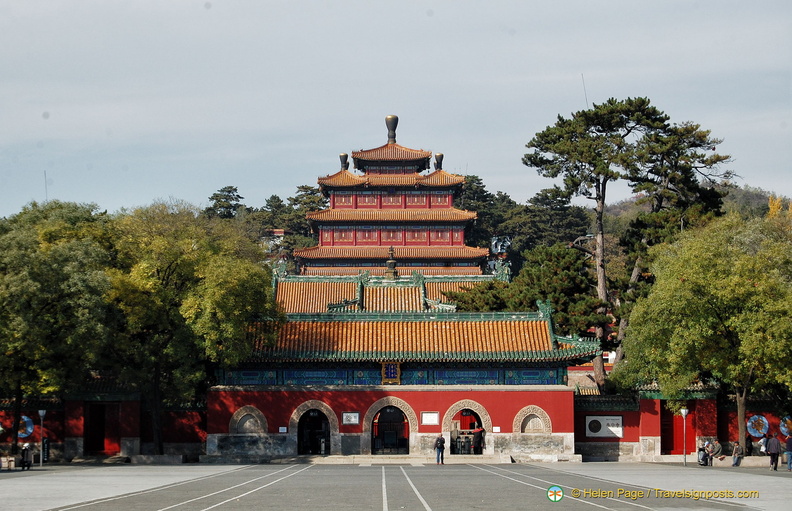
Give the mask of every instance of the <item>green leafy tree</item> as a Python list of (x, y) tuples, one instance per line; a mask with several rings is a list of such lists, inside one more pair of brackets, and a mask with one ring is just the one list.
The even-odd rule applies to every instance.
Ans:
[[(593, 255), (597, 282), (597, 294), (602, 306), (596, 311), (598, 317), (605, 317), (609, 309), (610, 296), (607, 284), (604, 219), (608, 184), (626, 178), (638, 160), (637, 146), (642, 136), (665, 127), (668, 118), (645, 98), (629, 98), (622, 101), (611, 99), (590, 109), (575, 113), (568, 119), (559, 116), (557, 122), (536, 135), (526, 146), (531, 152), (525, 154), (522, 161), (525, 165), (535, 168), (541, 176), (563, 179), (563, 191), (568, 196), (583, 196), (594, 200), (594, 249), (579, 244), (575, 246)], [(601, 356), (594, 359), (595, 381), (601, 387), (605, 381), (604, 363)], [(603, 346), (607, 343), (607, 323), (594, 325), (597, 337)]]
[(183, 203), (156, 203), (148, 207), (137, 209), (118, 218), (116, 224), (119, 267), (110, 272), (112, 286), (109, 296), (121, 314), (116, 339), (108, 348), (107, 359), (114, 361), (115, 369), (121, 380), (141, 392), (152, 415), (153, 436), (156, 452), (162, 453), (162, 414), (165, 404), (182, 402), (193, 397), (198, 387), (207, 379), (206, 368), (218, 364), (222, 366), (237, 364), (252, 352), (252, 341), (248, 331), (252, 323), (260, 322), (268, 326), (268, 332), (273, 336), (282, 318), (270, 293), (271, 275), (261, 264), (262, 251), (240, 231), (236, 223), (208, 218), (193, 207)]
[(627, 386), (655, 381), (669, 398), (683, 398), (685, 388), (697, 382), (715, 381), (729, 389), (736, 397), (740, 438), (744, 438), (746, 402), (749, 395), (768, 386), (781, 385), (792, 391), (792, 231), (792, 216), (779, 214), (770, 218), (747, 220), (731, 214), (702, 228), (685, 232), (675, 244), (655, 246), (649, 253), (653, 258), (651, 267), (656, 280), (647, 297), (637, 300), (624, 344), (625, 362), (614, 370), (614, 381)]
[(240, 201), (245, 198), (238, 193), (237, 187), (231, 186), (225, 186), (210, 196), (211, 205), (203, 211), (207, 216), (227, 219), (234, 218), (239, 210), (244, 210), (245, 206)]
[[(504, 222), (503, 229), (509, 229), (515, 233), (513, 244), (514, 248), (519, 251), (544, 246), (548, 247), (560, 243), (566, 244), (587, 233), (591, 229), (592, 221), (591, 213), (584, 207), (572, 205), (570, 197), (557, 187), (541, 190), (533, 196), (517, 215), (509, 215)], [(515, 218), (520, 218), (521, 228), (511, 228)]]
[(502, 191), (493, 194), (487, 190), (480, 177), (473, 175), (467, 175), (461, 192), (455, 199), (454, 204), (456, 208), (477, 212), (477, 219), (468, 229), (466, 236), (466, 244), (481, 247), (489, 247), (493, 236), (508, 235), (501, 227), (506, 216), (518, 204)]
[(288, 210), (282, 213), (283, 226), (290, 234), (284, 238), (284, 247), (290, 249), (307, 247), (315, 245), (318, 241), (309, 222), (306, 218), (307, 213), (326, 209), (329, 205), (328, 200), (317, 187), (302, 185), (297, 187), (297, 192), (293, 197), (289, 197), (287, 201)]
[(525, 264), (515, 279), (509, 283), (494, 281), (482, 283), (460, 292), (445, 292), (446, 297), (456, 303), (460, 311), (514, 311), (537, 310), (536, 301), (549, 301), (555, 312), (553, 317), (558, 332), (564, 335), (583, 335), (592, 323), (604, 320), (593, 315), (599, 304), (594, 293), (596, 285), (590, 266), (585, 256), (578, 251), (571, 250), (561, 243), (550, 247), (540, 246), (524, 252)]
[(701, 129), (699, 125), (687, 122), (680, 125), (672, 125), (647, 133), (637, 144), (637, 161), (629, 167), (628, 177), (631, 187), (636, 193), (636, 206), (643, 206), (623, 236), (622, 242), (629, 250), (633, 263), (631, 272), (619, 300), (621, 318), (616, 347), (616, 365), (621, 361), (621, 343), (629, 323), (629, 306), (640, 295), (648, 273), (645, 258), (648, 248), (659, 243), (671, 241), (685, 229), (705, 223), (721, 213), (722, 195), (715, 187), (717, 183), (733, 176), (732, 171), (720, 169), (722, 165), (730, 161), (729, 156), (718, 154), (714, 149), (723, 141), (712, 137), (709, 131)]
[(110, 285), (104, 269), (111, 263), (106, 231), (108, 219), (104, 213), (97, 213), (95, 206), (52, 201), (44, 204), (31, 203), (18, 214), (0, 221), (0, 354), (0, 394), (14, 397), (13, 445), (16, 450), (23, 395), (38, 396), (56, 395), (82, 382), (107, 334), (106, 323), (108, 311), (105, 295)]

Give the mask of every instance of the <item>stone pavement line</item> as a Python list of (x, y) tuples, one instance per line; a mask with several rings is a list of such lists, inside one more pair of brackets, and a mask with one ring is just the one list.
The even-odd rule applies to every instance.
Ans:
[[(493, 469), (535, 480), (551, 485), (556, 485), (557, 483), (550, 481), (510, 470), (500, 467), (494, 466)], [(630, 505), (636, 507), (649, 510), (655, 509), (638, 503), (622, 499), (618, 499), (610, 497), (605, 497), (606, 500), (610, 500), (622, 504)], [(595, 505), (597, 505), (585, 499), (577, 498), (571, 495), (564, 495), (565, 497), (573, 499), (579, 502), (583, 502)], [(613, 481), (609, 481), (604, 479), (599, 479), (598, 482), (613, 484)], [(624, 485), (627, 486), (633, 486), (637, 488), (644, 488), (643, 486), (633, 485)], [(577, 476), (581, 478), (586, 476)]]
[(228, 473), (246, 469), (250, 467), (239, 467), (226, 472), (222, 472), (199, 477), (195, 479), (190, 479), (162, 486), (126, 493), (121, 495), (93, 500), (68, 507), (60, 508), (56, 508), (60, 511), (68, 511), (94, 505), (119, 500), (126, 498), (152, 493), (207, 479), (221, 476)]
[(290, 466), (280, 470), (250, 480), (227, 488), (185, 501), (163, 508), (157, 511), (165, 511), (171, 509), (193, 502), (207, 498), (254, 482), (263, 479), (267, 478), (294, 467)]
[(385, 472), (385, 468), (384, 465), (381, 469), (382, 479), (382, 485), (383, 511), (388, 511), (387, 491), (386, 482)]
[[(742, 473), (729, 470), (713, 471), (706, 469), (700, 471), (695, 467), (686, 468), (682, 474), (679, 467), (670, 472), (670, 467), (663, 465), (649, 463), (647, 464), (636, 464), (625, 474), (626, 466), (631, 464), (609, 464), (613, 470), (607, 479), (586, 473), (592, 464), (584, 464), (580, 466), (551, 467), (538, 464), (531, 464), (533, 467), (550, 472), (564, 474), (582, 478), (606, 484), (620, 484), (650, 490), (668, 488), (674, 489), (687, 488), (703, 491), (718, 487), (735, 487), (739, 486), (728, 479), (734, 476), (740, 478), (740, 483), (744, 486), (752, 486), (746, 479), (758, 475), (753, 473)], [(727, 497), (707, 500), (727, 507), (735, 507), (743, 510), (758, 509), (774, 510), (783, 508), (776, 505), (778, 499), (786, 503), (785, 499), (779, 499), (770, 492), (763, 494), (758, 502), (754, 500), (743, 500)], [(656, 481), (662, 476), (663, 480), (660, 485)], [(653, 479), (651, 483), (645, 480), (648, 478)], [(691, 478), (694, 474), (698, 478)]]
[[(548, 486), (541, 487), (528, 482), (519, 480), (503, 474), (474, 465), (469, 465), (469, 466), (512, 481), (527, 486), (538, 489), (543, 491), (547, 490)], [(600, 508), (610, 510), (610, 508), (595, 503), (587, 500), (577, 499), (571, 496), (568, 498), (573, 498), (574, 500)], [(543, 480), (529, 476), (524, 476), (544, 482)], [(547, 483), (552, 486), (555, 483)]]
[(419, 492), (407, 474), (403, 467), (400, 467), (401, 471), (416, 495), (420, 501), (423, 505), (426, 511), (432, 511), (431, 507), (428, 504)]
[(298, 474), (312, 467), (314, 465), (308, 465), (306, 467), (291, 473), (281, 478), (259, 487), (239, 495), (218, 503), (209, 507), (205, 508), (200, 511), (207, 511), (241, 498), (251, 494), (262, 489), (266, 488), (283, 480)]

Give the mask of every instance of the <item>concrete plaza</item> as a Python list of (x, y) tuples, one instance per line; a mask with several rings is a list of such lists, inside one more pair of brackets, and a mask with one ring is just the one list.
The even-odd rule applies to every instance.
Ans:
[(598, 463), (545, 463), (541, 464), (453, 463), (442, 465), (395, 460), (383, 465), (373, 458), (353, 464), (309, 463), (288, 463), (253, 465), (222, 465), (200, 464), (170, 465), (84, 465), (56, 464), (30, 470), (0, 473), (0, 506), (10, 510), (161, 510), (257, 509), (310, 510), (316, 509), (439, 510), (486, 509), (491, 511), (518, 509), (628, 510), (645, 509), (788, 509), (792, 476), (783, 466), (773, 473), (765, 467), (700, 467), (694, 464)]

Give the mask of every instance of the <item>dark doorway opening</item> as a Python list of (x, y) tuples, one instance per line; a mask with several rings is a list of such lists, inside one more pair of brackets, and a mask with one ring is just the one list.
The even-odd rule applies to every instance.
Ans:
[(474, 448), (474, 433), (476, 429), (482, 425), (481, 417), (474, 411), (470, 409), (462, 409), (453, 416), (452, 421), (452, 428), (450, 434), (450, 454), (482, 454)]
[(372, 454), (409, 454), (409, 423), (403, 412), (398, 408), (394, 406), (387, 406), (375, 415), (372, 425)]
[(330, 455), (330, 432), (329, 421), (326, 415), (321, 411), (317, 409), (310, 409), (301, 416), (298, 425), (298, 454)]
[(112, 456), (120, 453), (120, 403), (86, 403), (84, 442), (84, 452), (88, 455), (99, 455)]

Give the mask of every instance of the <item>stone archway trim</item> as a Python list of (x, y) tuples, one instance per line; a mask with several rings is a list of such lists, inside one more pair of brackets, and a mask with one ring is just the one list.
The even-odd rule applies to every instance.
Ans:
[(339, 423), (337, 415), (326, 403), (318, 400), (309, 400), (299, 405), (293, 412), (289, 421), (289, 432), (296, 432), (298, 427), (299, 421), (303, 414), (312, 409), (317, 409), (323, 412), (327, 418), (329, 423), (331, 434), (338, 434), (339, 430)]
[(239, 426), (243, 418), (249, 415), (253, 416), (260, 423), (260, 430), (256, 432), (246, 432), (249, 433), (267, 433), (268, 429), (268, 423), (266, 418), (260, 410), (254, 406), (250, 405), (246, 405), (236, 410), (229, 421), (229, 426), (228, 430), (230, 434), (236, 434), (243, 433), (239, 430)]
[(417, 415), (411, 406), (405, 401), (397, 397), (392, 396), (388, 396), (375, 401), (368, 409), (363, 420), (363, 433), (371, 433), (372, 425), (374, 417), (379, 411), (388, 406), (394, 406), (400, 409), (404, 413), (408, 420), (410, 433), (417, 433), (418, 429), (418, 422)]
[(475, 401), (466, 399), (458, 401), (450, 406), (443, 417), (442, 426), (442, 431), (451, 431), (452, 422), (453, 418), (456, 414), (464, 409), (470, 409), (478, 415), (482, 422), (482, 426), (486, 432), (492, 432), (492, 421), (490, 416), (485, 407)]
[(515, 416), (513, 423), (512, 431), (516, 433), (521, 433), (522, 422), (530, 415), (536, 415), (541, 420), (543, 427), (542, 433), (552, 433), (552, 423), (550, 418), (546, 411), (535, 405), (530, 405), (521, 409)]

